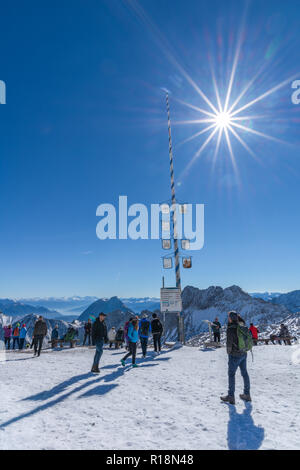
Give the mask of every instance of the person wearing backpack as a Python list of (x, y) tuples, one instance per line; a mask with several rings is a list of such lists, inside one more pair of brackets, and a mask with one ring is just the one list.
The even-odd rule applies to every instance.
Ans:
[(146, 358), (148, 342), (148, 339), (151, 332), (151, 324), (149, 320), (147, 318), (147, 314), (143, 314), (142, 320), (139, 323), (139, 334), (142, 350), (143, 359), (144, 358)]
[(228, 368), (228, 376), (229, 384), (228, 395), (220, 397), (222, 401), (234, 405), (235, 403), (235, 375), (238, 368), (240, 368), (244, 383), (244, 393), (240, 395), (241, 399), (248, 402), (251, 401), (250, 390), (250, 381), (247, 369), (247, 351), (252, 350), (252, 340), (251, 333), (245, 325), (244, 321), (236, 312), (232, 311), (228, 313), (227, 340)]
[(129, 351), (124, 357), (121, 361), (122, 366), (125, 367), (125, 363), (126, 359), (132, 355), (132, 367), (139, 367), (136, 363), (136, 356), (137, 344), (139, 336), (139, 324), (138, 320), (134, 318), (130, 323), (129, 326), (128, 331), (129, 347)]
[(40, 356), (41, 351), (44, 338), (46, 336), (47, 332), (47, 326), (46, 322), (43, 318), (42, 316), (39, 316), (34, 326), (33, 334), (32, 339), (33, 337), (34, 355), (35, 356)]
[(154, 351), (159, 354), (161, 350), (161, 339), (163, 331), (163, 327), (161, 322), (156, 313), (153, 313), (152, 316), (151, 327), (153, 339), (154, 347)]
[(14, 350), (15, 349), (15, 345), (17, 342), (17, 347), (20, 348), (19, 335), (20, 337), (20, 323), (17, 323), (14, 329), (13, 330), (13, 345), (12, 349)]

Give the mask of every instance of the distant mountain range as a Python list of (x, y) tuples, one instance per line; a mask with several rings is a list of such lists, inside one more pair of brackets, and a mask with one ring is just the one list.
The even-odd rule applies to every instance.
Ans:
[(70, 315), (77, 316), (82, 313), (84, 309), (88, 307), (91, 303), (98, 299), (97, 297), (91, 296), (79, 297), (81, 296), (73, 296), (71, 297), (56, 297), (36, 298), (18, 299), (18, 301), (29, 304), (33, 306), (37, 306), (42, 305), (50, 310), (54, 310), (64, 315)]
[(262, 293), (248, 293), (253, 297), (263, 299), (263, 300), (272, 302), (275, 298), (281, 295), (281, 293), (275, 292), (266, 292)]
[(0, 299), (0, 311), (5, 314), (9, 316), (18, 317), (22, 317), (26, 315), (31, 314), (42, 315), (48, 318), (58, 318), (62, 316), (59, 312), (50, 310), (40, 305), (35, 306), (27, 304), (21, 302), (8, 299)]

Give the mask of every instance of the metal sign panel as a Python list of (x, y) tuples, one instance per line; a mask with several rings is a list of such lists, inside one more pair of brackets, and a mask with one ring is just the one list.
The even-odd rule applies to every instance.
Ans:
[(161, 312), (165, 312), (167, 311), (171, 313), (176, 312), (181, 312), (182, 310), (181, 292), (179, 288), (161, 288), (160, 294), (161, 306)]

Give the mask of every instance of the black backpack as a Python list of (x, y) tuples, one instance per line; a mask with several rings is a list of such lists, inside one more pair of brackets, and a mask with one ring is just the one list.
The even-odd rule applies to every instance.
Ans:
[(149, 329), (150, 325), (150, 323), (147, 319), (147, 321), (142, 321), (140, 327), (140, 334), (144, 336), (148, 336)]

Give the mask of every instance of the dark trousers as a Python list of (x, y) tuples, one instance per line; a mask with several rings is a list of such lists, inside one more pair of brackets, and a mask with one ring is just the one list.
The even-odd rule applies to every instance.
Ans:
[(148, 338), (143, 338), (141, 337), (140, 339), (142, 351), (143, 356), (146, 356), (148, 343)]
[(154, 347), (155, 352), (161, 351), (161, 335), (162, 337), (161, 333), (153, 333), (153, 337)]
[(9, 337), (5, 338), (4, 337), (5, 347), (7, 344), (7, 349), (10, 350), (10, 344), (11, 338)]
[(99, 364), (101, 357), (103, 353), (103, 349), (104, 341), (103, 339), (97, 339), (99, 340), (95, 340), (96, 350), (94, 358), (93, 367), (94, 368), (99, 368)]
[(123, 360), (125, 361), (128, 357), (132, 355), (132, 364), (135, 364), (136, 360), (136, 355), (137, 343), (134, 343), (129, 341), (129, 352), (124, 356)]
[(19, 345), (19, 349), (22, 350), (24, 346), (25, 338), (20, 338)]
[(84, 346), (88, 337), (88, 344), (90, 347), (91, 341), (91, 333), (85, 333), (84, 335), (83, 344)]
[(247, 354), (242, 354), (244, 355), (236, 357), (231, 355), (228, 356), (228, 371), (229, 385), (228, 396), (234, 396), (235, 392), (235, 375), (238, 368), (240, 368), (241, 374), (243, 378), (244, 384), (244, 394), (250, 394), (250, 381), (249, 376), (247, 370)]
[(42, 347), (43, 340), (44, 336), (42, 335), (36, 335), (34, 338), (34, 343), (33, 341), (34, 348), (34, 352), (35, 356), (37, 353), (39, 357)]
[(17, 343), (18, 349), (20, 344), (19, 341), (19, 337), (13, 337), (13, 345), (12, 349), (15, 349), (15, 343)]
[(214, 332), (214, 342), (220, 342), (220, 332), (216, 332), (215, 334)]

